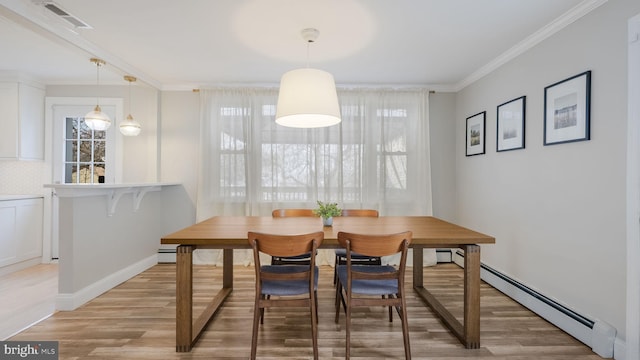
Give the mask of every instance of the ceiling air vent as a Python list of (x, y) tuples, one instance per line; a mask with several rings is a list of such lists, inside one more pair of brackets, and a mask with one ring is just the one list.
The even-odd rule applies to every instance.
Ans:
[(92, 27), (85, 22), (74, 16), (70, 14), (65, 10), (64, 10), (58, 5), (52, 2), (46, 2), (42, 5), (47, 9), (60, 18), (77, 28), (91, 29)]

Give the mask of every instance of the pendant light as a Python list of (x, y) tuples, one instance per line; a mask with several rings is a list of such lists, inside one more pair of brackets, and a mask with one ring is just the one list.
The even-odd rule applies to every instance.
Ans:
[(131, 114), (132, 103), (131, 98), (131, 83), (137, 80), (134, 76), (125, 75), (123, 79), (129, 82), (129, 114), (124, 121), (121, 122), (119, 126), (120, 132), (125, 136), (136, 136), (140, 134), (141, 130), (141, 124), (134, 120)]
[(301, 35), (307, 43), (307, 68), (293, 70), (285, 73), (281, 79), (276, 112), (276, 123), (287, 127), (306, 128), (314, 128), (331, 126), (340, 123), (341, 118), (335, 83), (333, 75), (325, 71), (309, 68), (308, 61), (309, 45), (317, 40), (320, 31), (312, 28), (302, 30)]
[[(95, 131), (104, 131), (108, 129), (111, 125), (111, 121), (107, 114), (103, 113), (99, 105), (99, 96), (96, 100), (97, 104), (93, 111), (90, 112), (85, 115), (84, 120), (87, 126), (91, 129)], [(100, 66), (106, 65), (106, 61), (96, 58), (91, 58), (90, 61), (96, 65), (97, 69), (97, 85), (99, 88), (99, 72)]]

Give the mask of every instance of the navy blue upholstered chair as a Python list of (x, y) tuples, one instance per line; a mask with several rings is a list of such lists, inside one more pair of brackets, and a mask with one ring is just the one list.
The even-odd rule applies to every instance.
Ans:
[[(395, 307), (401, 319), (406, 360), (411, 359), (404, 280), (408, 248), (412, 238), (412, 233), (408, 231), (402, 233), (382, 235), (369, 235), (338, 232), (338, 242), (346, 251), (346, 265), (336, 265), (337, 277), (335, 307), (335, 322), (338, 323), (341, 305), (345, 307), (346, 319), (346, 359), (350, 359), (350, 332), (352, 307), (389, 306), (389, 321), (393, 320), (391, 307)], [(381, 257), (400, 253), (401, 257), (398, 268), (390, 265), (366, 266), (356, 264), (351, 260), (354, 252), (361, 255)]]
[[(252, 360), (256, 358), (259, 323), (264, 323), (264, 309), (271, 307), (309, 307), (311, 318), (310, 324), (311, 328), (314, 360), (318, 360), (318, 348), (317, 344), (318, 326), (317, 300), (318, 268), (315, 264), (315, 255), (317, 250), (324, 238), (324, 232), (319, 232), (297, 235), (280, 235), (248, 232), (248, 240), (253, 250), (255, 265), (256, 280), (255, 291), (255, 299), (251, 356)], [(308, 264), (298, 265), (261, 265), (260, 260), (260, 253), (275, 256), (286, 257), (309, 253), (310, 259)]]

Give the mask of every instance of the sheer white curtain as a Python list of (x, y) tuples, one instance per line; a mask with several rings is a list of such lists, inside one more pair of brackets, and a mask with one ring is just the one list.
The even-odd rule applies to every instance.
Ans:
[[(338, 90), (343, 121), (338, 125), (326, 128), (310, 129), (287, 128), (276, 124), (274, 120), (278, 89), (252, 88), (226, 88), (221, 89), (201, 90), (201, 153), (198, 188), (197, 213), (198, 222), (216, 215), (256, 215), (269, 216), (272, 210), (278, 208), (315, 208), (317, 200), (336, 202), (343, 208), (370, 208), (379, 210), (381, 215), (432, 215), (429, 149), (428, 92), (423, 90), (360, 89)], [(194, 254), (195, 263), (221, 263), (221, 253), (212, 250), (199, 251)], [(235, 251), (235, 262), (248, 264), (251, 260), (249, 252)], [(435, 251), (425, 251), (425, 264), (435, 263)], [(333, 256), (323, 252), (320, 257), (320, 263), (333, 263)]]

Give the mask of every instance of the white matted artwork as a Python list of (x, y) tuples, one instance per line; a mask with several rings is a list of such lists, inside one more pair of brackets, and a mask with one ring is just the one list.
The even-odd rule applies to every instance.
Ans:
[(499, 152), (520, 149), (524, 149), (525, 145), (525, 127), (526, 97), (522, 96), (497, 106), (497, 126), (496, 149)]
[(484, 111), (467, 118), (466, 121), (466, 156), (485, 154), (485, 125), (486, 111)]
[(544, 145), (550, 145), (571, 142), (590, 140), (590, 99), (591, 71), (587, 71), (556, 83), (549, 86), (545, 87), (544, 116)]

